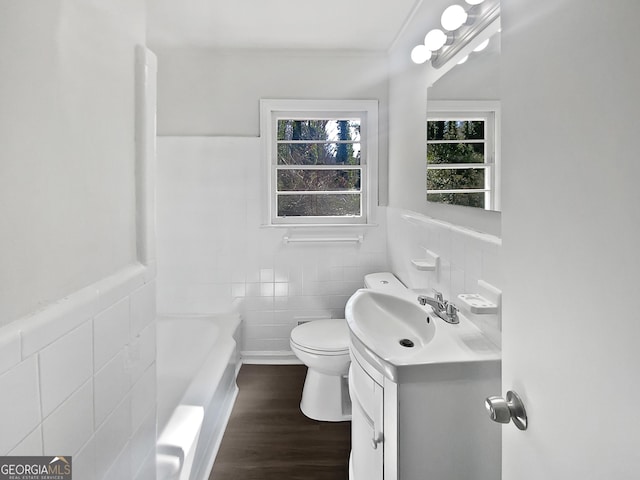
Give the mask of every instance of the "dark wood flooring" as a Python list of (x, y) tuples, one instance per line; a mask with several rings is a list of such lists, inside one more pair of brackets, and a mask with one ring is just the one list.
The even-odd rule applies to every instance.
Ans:
[(290, 365), (243, 365), (238, 376), (239, 393), (211, 473), (208, 480), (348, 480), (348, 461), (350, 449), (350, 422), (319, 422), (306, 418), (300, 410), (299, 405), (306, 370), (306, 366)]

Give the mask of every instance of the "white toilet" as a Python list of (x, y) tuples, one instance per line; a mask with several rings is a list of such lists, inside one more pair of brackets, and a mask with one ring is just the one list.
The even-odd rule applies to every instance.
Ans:
[[(293, 352), (308, 368), (300, 406), (303, 413), (310, 418), (322, 421), (347, 421), (351, 419), (351, 403), (348, 391), (348, 381), (347, 376), (350, 363), (349, 348), (349, 330), (345, 319), (329, 319), (307, 322), (296, 327), (291, 331), (290, 344)], [(365, 275), (365, 287), (388, 291), (406, 288), (392, 273), (383, 272)]]
[(309, 321), (296, 327), (291, 331), (290, 344), (293, 352), (308, 368), (303, 390), (300, 407), (303, 413), (310, 418), (322, 421), (346, 421), (351, 419), (351, 407), (346, 376), (350, 365), (349, 346), (349, 332), (345, 318)]

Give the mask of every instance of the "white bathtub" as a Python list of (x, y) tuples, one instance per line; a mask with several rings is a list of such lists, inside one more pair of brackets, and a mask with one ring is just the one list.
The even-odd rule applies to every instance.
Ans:
[(158, 317), (157, 329), (158, 422), (157, 462), (158, 480), (207, 480), (237, 394), (236, 376), (240, 365), (238, 343), (240, 332), (240, 317), (235, 315), (199, 316), (186, 315)]

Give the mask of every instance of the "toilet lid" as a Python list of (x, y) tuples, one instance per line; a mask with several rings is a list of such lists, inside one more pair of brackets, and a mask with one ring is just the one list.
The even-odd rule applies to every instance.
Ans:
[(327, 320), (317, 320), (302, 324), (293, 329), (291, 333), (291, 340), (299, 346), (321, 351), (332, 352), (347, 351), (349, 347), (349, 331), (345, 319), (331, 319)]

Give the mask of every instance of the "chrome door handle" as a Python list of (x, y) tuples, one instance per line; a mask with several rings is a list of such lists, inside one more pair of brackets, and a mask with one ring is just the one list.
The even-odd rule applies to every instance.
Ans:
[(520, 398), (514, 391), (507, 391), (506, 400), (502, 397), (498, 396), (491, 396), (486, 398), (485, 402), (485, 406), (492, 420), (496, 422), (506, 424), (513, 420), (516, 427), (521, 430), (526, 430), (528, 425), (526, 411)]

